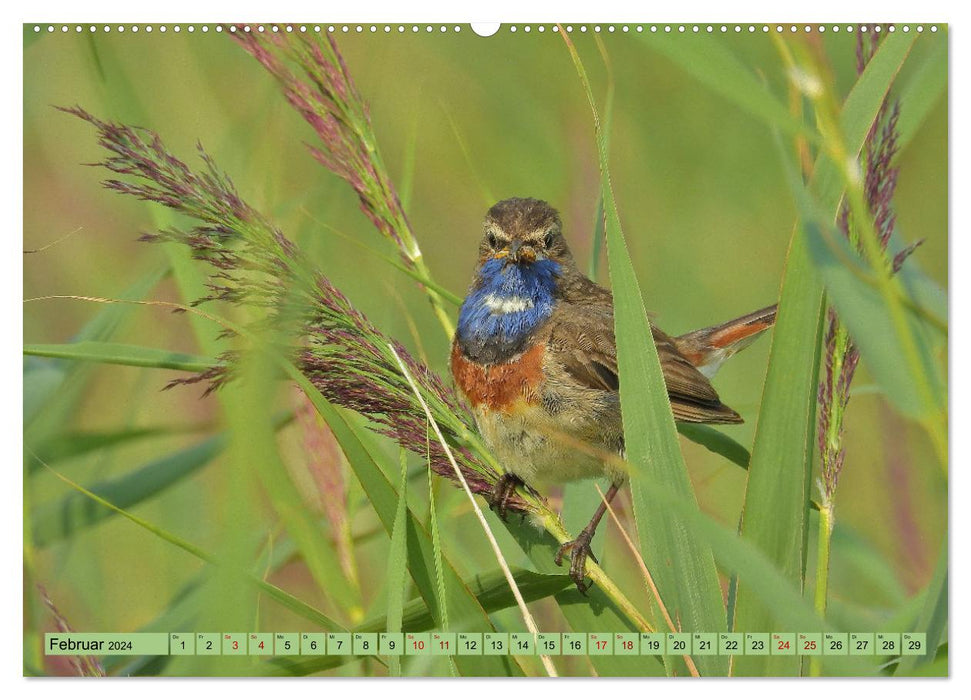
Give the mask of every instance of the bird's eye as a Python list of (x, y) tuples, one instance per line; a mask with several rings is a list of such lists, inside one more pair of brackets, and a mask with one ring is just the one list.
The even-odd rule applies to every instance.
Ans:
[(544, 246), (548, 249), (552, 247), (555, 241), (555, 232), (551, 230), (551, 231), (547, 232), (544, 238)]
[(493, 233), (489, 233), (487, 236), (487, 242), (491, 249), (497, 249), (499, 242), (497, 236)]

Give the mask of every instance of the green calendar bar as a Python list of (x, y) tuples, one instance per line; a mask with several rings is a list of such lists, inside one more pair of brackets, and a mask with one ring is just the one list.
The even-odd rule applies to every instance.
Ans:
[(587, 635), (580, 633), (564, 633), (562, 636), (562, 655), (587, 655)]
[(901, 636), (901, 654), (904, 656), (918, 656), (926, 654), (926, 633), (903, 633)]
[(769, 655), (770, 651), (770, 633), (745, 633), (745, 655)]
[(219, 633), (198, 633), (196, 636), (196, 655), (221, 655), (221, 642)]
[(828, 632), (823, 634), (823, 656), (843, 656), (848, 655), (848, 635), (845, 633), (832, 633)]
[(793, 633), (772, 633), (770, 636), (770, 653), (774, 656), (792, 656), (796, 654), (797, 644), (796, 635)]
[(118, 655), (169, 655), (169, 633), (45, 633), (44, 654), (51, 656), (66, 656), (89, 655), (99, 656)]
[(816, 632), (810, 633), (797, 633), (798, 654), (802, 656), (818, 656), (822, 654), (823, 645), (822, 633)]
[(273, 637), (273, 633), (252, 633), (248, 635), (248, 653), (251, 655), (267, 655), (269, 656), (274, 654)]
[(875, 648), (874, 653), (881, 655), (895, 656), (900, 654), (901, 633), (885, 633), (879, 632), (875, 634)]
[(874, 655), (874, 639), (875, 635), (872, 633), (849, 633), (849, 654), (855, 656), (870, 655)]
[(510, 653), (516, 655), (535, 655), (536, 651), (534, 634), (526, 632), (524, 633), (509, 633), (509, 641)]
[(423, 633), (349, 632), (253, 633), (233, 632), (211, 633), (189, 632), (155, 633), (45, 633), (45, 654), (53, 656), (89, 655), (194, 656), (403, 656), (537, 655), (560, 656), (722, 656), (761, 655), (810, 657), (815, 656), (922, 656), (927, 654), (926, 633), (864, 632), (805, 632), (739, 633), (674, 632), (662, 633), (602, 632), (583, 633), (569, 632), (500, 632), (476, 633), (431, 631)]

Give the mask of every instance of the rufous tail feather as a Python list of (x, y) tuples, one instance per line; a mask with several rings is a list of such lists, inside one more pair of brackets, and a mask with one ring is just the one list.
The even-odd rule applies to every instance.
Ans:
[(674, 339), (679, 351), (709, 379), (713, 377), (724, 361), (749, 345), (763, 333), (774, 325), (776, 319), (777, 305), (773, 305), (721, 324), (701, 329), (685, 334)]

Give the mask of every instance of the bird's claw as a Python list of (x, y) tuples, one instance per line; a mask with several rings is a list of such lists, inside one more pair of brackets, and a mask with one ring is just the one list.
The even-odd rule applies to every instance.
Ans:
[(516, 475), (509, 473), (504, 473), (497, 482), (492, 492), (489, 502), (490, 507), (504, 522), (507, 521), (508, 508), (509, 502), (517, 487), (525, 483)]
[(554, 560), (557, 566), (561, 566), (565, 554), (569, 551), (571, 560), (570, 569), (570, 577), (584, 596), (593, 585), (592, 581), (588, 583), (586, 579), (586, 558), (591, 558), (594, 562), (600, 564), (597, 558), (593, 553), (590, 545), (593, 538), (593, 533), (584, 528), (574, 540), (564, 543), (558, 550)]

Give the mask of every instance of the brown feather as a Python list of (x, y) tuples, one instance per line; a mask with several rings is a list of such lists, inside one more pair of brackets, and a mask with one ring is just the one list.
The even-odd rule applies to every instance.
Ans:
[[(548, 347), (551, 354), (574, 380), (585, 387), (617, 392), (619, 384), (614, 328), (612, 295), (609, 291), (579, 274), (561, 282), (561, 299), (551, 319)], [(687, 422), (718, 423), (739, 423), (743, 420), (735, 411), (723, 404), (709, 381), (678, 349), (674, 340), (652, 324), (651, 328), (675, 419)]]

